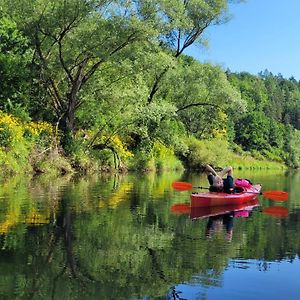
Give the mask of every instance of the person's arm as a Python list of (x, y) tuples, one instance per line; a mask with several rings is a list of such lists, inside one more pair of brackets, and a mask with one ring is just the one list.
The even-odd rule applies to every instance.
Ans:
[(217, 176), (217, 174), (215, 170), (209, 165), (206, 165), (206, 166), (205, 170), (208, 175), (211, 174), (215, 176)]
[(233, 168), (230, 166), (229, 166), (225, 168), (220, 172), (220, 176), (222, 177), (226, 174), (230, 176), (234, 175), (233, 174)]

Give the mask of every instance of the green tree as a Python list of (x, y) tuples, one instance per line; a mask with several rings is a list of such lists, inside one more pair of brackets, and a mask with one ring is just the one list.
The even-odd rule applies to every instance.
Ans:
[(214, 136), (214, 132), (225, 130), (224, 135), (226, 136), (228, 122), (229, 118), (235, 118), (235, 115), (243, 113), (246, 109), (246, 105), (245, 101), (241, 99), (240, 94), (236, 89), (232, 87), (227, 79), (225, 74), (221, 68), (207, 64), (202, 64), (188, 57), (182, 57), (181, 65), (171, 71), (162, 86), (160, 93), (161, 97), (165, 97), (170, 102), (174, 104), (177, 108), (178, 119), (184, 124), (188, 133), (194, 135), (199, 138), (210, 138)]
[(300, 146), (300, 134), (299, 130), (295, 129), (290, 125), (285, 126), (285, 136), (284, 134), (285, 140), (284, 146), (285, 154), (285, 160), (287, 164), (291, 167), (298, 168), (300, 167), (300, 150), (299, 152)]
[(17, 28), (16, 23), (7, 17), (1, 16), (0, 14), (0, 109), (17, 114), (21, 115), (23, 109), (27, 108), (30, 88), (30, 71), (29, 66), (32, 53), (28, 45), (28, 41)]
[[(166, 24), (165, 29), (161, 35), (161, 42), (172, 50), (171, 56), (176, 60), (180, 57), (187, 48), (196, 43), (204, 44), (205, 45), (207, 41), (203, 37), (204, 31), (210, 26), (223, 24), (229, 20), (228, 9), (228, 3), (232, 1), (224, 0), (203, 1), (201, 0), (192, 1), (175, 0), (171, 1), (161, 1), (161, 6)], [(163, 65), (160, 70), (156, 73), (150, 87), (150, 92), (148, 98), (148, 102), (151, 103), (160, 87), (161, 82), (165, 75), (170, 70), (171, 65)], [(157, 13), (161, 14), (158, 10)]]
[(270, 123), (268, 118), (261, 112), (252, 112), (247, 114), (239, 120), (235, 127), (236, 135), (235, 142), (243, 147), (244, 150), (251, 151), (256, 150), (260, 151), (264, 149), (269, 149), (269, 139), (268, 139), (270, 127)]
[(143, 12), (138, 12), (138, 5), (129, 1), (104, 1), (70, 0), (61, 2), (55, 1), (25, 1), (21, 0), (13, 4), (9, 1), (4, 1), (7, 12), (15, 18), (18, 25), (30, 39), (34, 52), (33, 60), (36, 67), (40, 70), (42, 82), (47, 90), (51, 105), (57, 117), (57, 122), (66, 134), (74, 131), (76, 126), (75, 119), (77, 110), (83, 103), (86, 84), (95, 78), (95, 74), (118, 54), (129, 45), (140, 40), (146, 40), (156, 32), (151, 18), (147, 19)]
[(231, 84), (239, 90), (243, 99), (247, 102), (247, 107), (249, 111), (263, 111), (269, 101), (267, 90), (265, 86), (264, 80), (258, 76), (252, 75), (246, 72), (240, 73), (227, 73), (228, 80), (232, 83)]
[(281, 88), (279, 84), (279, 80), (278, 79), (282, 80), (282, 77), (279, 77), (273, 76), (271, 72), (270, 75), (265, 78), (264, 80), (268, 95), (269, 99), (267, 107), (265, 109), (266, 114), (270, 117), (280, 122), (283, 120), (284, 97)]

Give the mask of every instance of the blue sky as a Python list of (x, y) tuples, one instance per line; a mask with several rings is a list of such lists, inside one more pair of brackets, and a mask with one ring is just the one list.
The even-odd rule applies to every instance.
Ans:
[(209, 48), (206, 49), (200, 46), (193, 46), (184, 53), (195, 57), (202, 62), (208, 62), (220, 65), (226, 70), (228, 68), (234, 72), (246, 71), (255, 75), (261, 71), (267, 69), (274, 74), (280, 73), (286, 78), (293, 76), (300, 81), (300, 0), (248, 0), (247, 2), (238, 4), (231, 5), (230, 11), (233, 16), (231, 20), (226, 24), (211, 27), (206, 31), (205, 36), (209, 42)]

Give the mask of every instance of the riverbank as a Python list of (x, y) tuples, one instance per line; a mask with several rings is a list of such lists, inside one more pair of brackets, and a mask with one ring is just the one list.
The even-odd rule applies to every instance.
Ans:
[(55, 175), (72, 174), (112, 173), (122, 173), (134, 171), (145, 172), (158, 172), (180, 170), (202, 170), (207, 163), (217, 167), (223, 167), (229, 165), (236, 169), (266, 169), (283, 170), (287, 168), (282, 160), (272, 161), (259, 153), (247, 153), (236, 147), (230, 147), (227, 141), (222, 139), (206, 140), (198, 140), (194, 138), (187, 138), (176, 148), (168, 146), (158, 141), (152, 143), (147, 151), (128, 146), (123, 142), (117, 136), (108, 143), (102, 143), (103, 147), (90, 147), (90, 139), (86, 132), (80, 132), (75, 136), (72, 145), (67, 152), (61, 147), (60, 132), (50, 124), (46, 122), (39, 122), (25, 121), (0, 111), (0, 166), (2, 173), (8, 175), (28, 173), (33, 174), (51, 174)]

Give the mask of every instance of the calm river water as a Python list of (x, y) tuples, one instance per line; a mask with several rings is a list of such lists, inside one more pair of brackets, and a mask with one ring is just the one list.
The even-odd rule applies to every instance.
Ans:
[[(262, 183), (263, 191), (280, 190), (289, 191), (289, 200), (284, 202), (273, 201), (262, 196), (243, 208), (205, 212), (195, 211), (189, 207), (190, 191), (178, 192), (171, 188), (172, 181), (186, 181), (198, 186), (208, 186), (204, 174), (172, 173), (142, 175), (138, 174), (81, 178), (60, 178), (52, 179), (41, 177), (31, 180), (24, 177), (17, 177), (1, 181), (0, 196), (0, 299), (197, 299), (300, 299), (300, 259), (300, 173), (293, 172), (283, 173), (249, 171), (244, 173), (235, 172), (235, 177), (249, 178), (253, 183)], [(210, 214), (223, 214), (223, 219), (212, 217), (208, 218)], [(214, 229), (207, 228), (214, 222)]]

